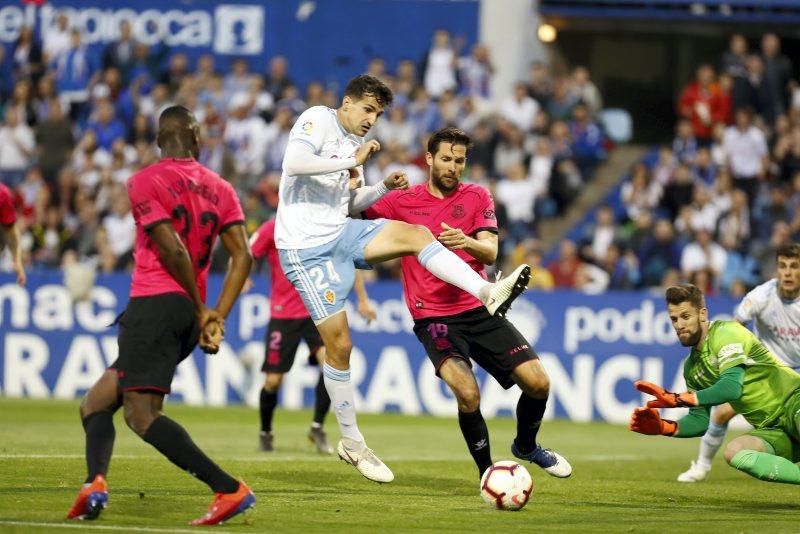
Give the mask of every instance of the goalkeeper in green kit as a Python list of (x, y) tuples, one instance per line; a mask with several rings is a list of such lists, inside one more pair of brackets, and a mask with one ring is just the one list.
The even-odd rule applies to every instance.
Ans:
[[(645, 408), (635, 408), (630, 421), (629, 429), (642, 434), (682, 437), (700, 437), (707, 431), (711, 406), (729, 402), (755, 429), (731, 441), (725, 451), (725, 460), (733, 467), (761, 480), (794, 484), (800, 484), (800, 467), (793, 462), (800, 461), (800, 374), (778, 361), (750, 331), (736, 321), (715, 321), (709, 325), (703, 292), (693, 285), (682, 284), (667, 289), (666, 298), (669, 316), (681, 344), (692, 349), (684, 365), (684, 376), (689, 392), (673, 393), (649, 382), (638, 381), (634, 384), (638, 390), (654, 396)], [(658, 408), (689, 407), (689, 414), (676, 421), (661, 419)]]

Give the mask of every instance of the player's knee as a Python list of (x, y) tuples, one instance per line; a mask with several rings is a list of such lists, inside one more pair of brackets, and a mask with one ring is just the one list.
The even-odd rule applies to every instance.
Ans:
[(149, 411), (141, 410), (134, 406), (126, 405), (124, 408), (124, 419), (129, 428), (142, 438), (144, 437), (148, 429), (157, 416)]
[(264, 385), (264, 389), (271, 393), (277, 392), (280, 387), (282, 383), (283, 375), (282, 373), (269, 373), (266, 377)]
[(406, 233), (406, 237), (414, 247), (416, 249), (421, 250), (436, 239), (428, 228), (421, 225), (410, 225), (409, 231)]
[(470, 386), (453, 389), (458, 403), (459, 411), (466, 413), (472, 413), (479, 409), (480, 405), (480, 392), (478, 388)]
[(327, 347), (326, 355), (328, 360), (338, 363), (345, 363), (349, 361), (349, 357), (352, 350), (352, 342), (348, 336), (343, 335), (338, 337)]
[(736, 440), (732, 440), (725, 448), (724, 455), (726, 462), (730, 465), (734, 456), (739, 452), (747, 448), (744, 443), (740, 442)]

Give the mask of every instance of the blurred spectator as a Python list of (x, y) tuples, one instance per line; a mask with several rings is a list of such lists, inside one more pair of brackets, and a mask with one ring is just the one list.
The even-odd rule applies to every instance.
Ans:
[(74, 29), (70, 32), (70, 47), (54, 59), (55, 73), (54, 77), (60, 96), (70, 104), (70, 117), (74, 120), (83, 121), (87, 112), (87, 104), (89, 100), (89, 88), (94, 79), (98, 78), (96, 62), (86, 46), (82, 41), (80, 30)]
[(6, 107), (13, 107), (17, 109), (20, 115), (18, 120), (25, 123), (30, 127), (34, 127), (38, 121), (38, 117), (34, 103), (31, 83), (29, 79), (24, 79), (16, 82), (11, 96), (6, 103)]
[(75, 144), (70, 123), (65, 117), (60, 103), (56, 98), (49, 102), (47, 118), (36, 127), (35, 136), (38, 164), (42, 171), (46, 180), (51, 184), (55, 183), (59, 170), (68, 163)]
[(601, 160), (605, 159), (606, 153), (603, 145), (604, 139), (600, 126), (592, 120), (589, 108), (584, 102), (580, 101), (572, 109), (572, 119), (569, 124), (570, 135), (574, 148), (574, 160), (582, 175), (589, 176), (593, 174), (595, 169)]
[(56, 20), (56, 25), (47, 28), (43, 28), (43, 47), (44, 59), (46, 63), (52, 63), (57, 62), (60, 56), (68, 51), (71, 47), (71, 41), (69, 23), (69, 19), (65, 12), (60, 12)]
[(552, 275), (555, 283), (555, 287), (568, 289), (577, 287), (578, 277), (578, 273), (584, 264), (578, 256), (578, 248), (574, 242), (568, 240), (564, 240), (559, 244), (559, 257), (548, 265), (548, 269)]
[(574, 94), (570, 92), (570, 81), (566, 78), (561, 78), (556, 80), (553, 87), (553, 91), (548, 100), (547, 112), (555, 120), (565, 120), (570, 119), (572, 108), (577, 102)]
[(792, 63), (781, 51), (779, 38), (774, 33), (767, 33), (762, 37), (761, 48), (764, 67), (764, 79), (768, 98), (767, 106), (764, 110), (764, 118), (768, 125), (773, 125), (776, 118), (788, 109), (790, 90), (790, 85), (793, 81)]
[(113, 68), (117, 69), (120, 73), (123, 85), (130, 83), (130, 74), (135, 62), (134, 54), (136, 43), (133, 37), (131, 25), (129, 20), (124, 19), (119, 22), (119, 36), (117, 40), (107, 45), (104, 51), (102, 59), (102, 65), (103, 69)]
[(500, 179), (496, 190), (497, 200), (506, 206), (508, 221), (508, 236), (504, 247), (507, 253), (518, 243), (531, 236), (534, 220), (534, 208), (536, 197), (539, 192), (535, 183), (527, 179), (525, 170), (521, 163), (517, 163), (508, 167), (505, 179)]
[(37, 84), (44, 71), (43, 56), (42, 48), (36, 40), (33, 29), (29, 26), (25, 26), (20, 29), (20, 33), (13, 51), (13, 61), (14, 77), (18, 80), (29, 80), (33, 85)]
[[(228, 74), (224, 76), (223, 85), (223, 89), (227, 99), (231, 99), (240, 94), (246, 93), (250, 87), (253, 75), (249, 71), (249, 65), (245, 59), (240, 58), (233, 60), (231, 66), (231, 70)], [(280, 94), (275, 97), (276, 101), (280, 96)]]
[(696, 72), (696, 80), (686, 86), (681, 94), (678, 111), (681, 116), (691, 121), (694, 135), (700, 143), (705, 145), (710, 144), (713, 124), (724, 119), (719, 90), (714, 82), (715, 74), (712, 66), (706, 64), (699, 67)]
[(759, 179), (764, 177), (767, 166), (768, 150), (764, 134), (759, 129), (752, 125), (752, 110), (748, 108), (743, 108), (736, 111), (736, 125), (726, 129), (723, 144), (724, 150), (728, 157), (728, 164), (734, 179), (734, 186), (746, 192), (751, 208), (757, 194)]
[(398, 145), (410, 150), (416, 147), (418, 139), (418, 132), (413, 124), (406, 116), (406, 111), (404, 107), (397, 105), (393, 105), (388, 112), (388, 117), (376, 123), (373, 129), (374, 136), (381, 142), (383, 147), (390, 149)]
[(588, 246), (584, 249), (583, 257), (587, 258), (599, 264), (603, 262), (607, 251), (610, 245), (620, 238), (618, 228), (615, 223), (615, 218), (613, 209), (607, 205), (602, 205), (597, 210), (595, 223), (588, 231), (584, 241)]
[(535, 100), (543, 109), (548, 109), (553, 90), (553, 83), (548, 69), (546, 65), (540, 62), (534, 62), (531, 66), (530, 70), (529, 81), (527, 87), (529, 96)]
[(711, 186), (716, 181), (717, 169), (711, 157), (711, 150), (707, 147), (703, 147), (697, 151), (692, 169), (693, 178), (707, 186)]
[(659, 285), (667, 272), (679, 268), (681, 260), (681, 247), (675, 236), (671, 222), (666, 219), (660, 219), (655, 224), (653, 233), (651, 238), (645, 241), (639, 253), (639, 261), (642, 279), (642, 285), (646, 287), (653, 287)]
[(754, 259), (744, 252), (740, 246), (740, 243), (734, 235), (729, 235), (719, 240), (726, 251), (726, 263), (725, 267), (720, 274), (718, 281), (720, 289), (726, 292), (730, 292), (735, 281), (742, 281), (746, 286), (753, 287), (759, 284), (759, 279), (757, 273), (757, 265)]
[(716, 228), (719, 215), (719, 209), (712, 201), (709, 189), (702, 184), (698, 183), (694, 185), (692, 200), (690, 204), (682, 207), (679, 218), (674, 225), (679, 232), (686, 233), (696, 232), (702, 229), (707, 231), (713, 235)]
[(433, 99), (438, 99), (445, 91), (457, 89), (456, 74), (457, 53), (452, 43), (450, 33), (446, 30), (440, 29), (435, 31), (432, 45), (425, 58), (422, 70), (424, 74), (424, 87)]
[(272, 94), (275, 101), (278, 101), (282, 96), (286, 87), (294, 84), (288, 75), (288, 62), (284, 56), (275, 56), (270, 60), (267, 74), (265, 77), (265, 89)]
[(170, 59), (168, 68), (160, 75), (159, 82), (164, 84), (168, 87), (170, 95), (175, 95), (181, 86), (184, 79), (191, 79), (188, 58), (184, 53), (174, 53)]
[(661, 205), (666, 211), (672, 221), (676, 218), (682, 207), (691, 203), (694, 192), (694, 187), (691, 172), (691, 167), (687, 164), (683, 163), (676, 168), (673, 179), (664, 189), (664, 193), (661, 200)]
[(491, 82), (494, 69), (490, 57), (488, 47), (479, 43), (474, 46), (470, 55), (459, 58), (458, 63), (458, 70), (461, 87), (460, 94), (467, 96), (473, 96), (488, 99), (490, 98)]
[(694, 130), (689, 120), (680, 120), (677, 125), (676, 130), (676, 136), (673, 141), (672, 148), (674, 154), (679, 162), (692, 164), (696, 156), (699, 147), (699, 143), (695, 137)]
[(98, 104), (87, 125), (87, 130), (94, 131), (99, 147), (109, 151), (113, 143), (116, 139), (125, 139), (127, 135), (126, 127), (120, 120), (115, 117), (115, 113), (113, 105), (107, 101), (101, 101)]
[(34, 153), (35, 145), (34, 132), (28, 125), (20, 121), (20, 110), (13, 107), (6, 109), (6, 123), (0, 127), (0, 181), (12, 188), (22, 181), (26, 170), (31, 164)]
[(633, 168), (630, 180), (625, 182), (622, 187), (620, 192), (623, 205), (625, 206), (627, 215), (630, 220), (634, 220), (643, 212), (651, 212), (657, 208), (662, 194), (662, 187), (656, 182), (651, 180), (649, 171), (646, 165), (642, 163), (636, 163)]
[(267, 138), (267, 126), (261, 118), (250, 114), (252, 102), (247, 92), (239, 92), (232, 97), (228, 105), (228, 120), (225, 126), (224, 141), (228, 150), (232, 153), (240, 183), (252, 184), (256, 177), (260, 176), (265, 170), (267, 145), (271, 139)]
[(574, 100), (585, 105), (590, 117), (596, 117), (598, 113), (602, 110), (603, 104), (601, 95), (596, 85), (591, 81), (589, 71), (585, 66), (577, 66), (572, 73), (571, 84), (569, 90)]
[(724, 53), (722, 57), (722, 71), (732, 77), (733, 84), (732, 91), (732, 103), (734, 110), (745, 106), (752, 105), (749, 101), (749, 90), (748, 71), (746, 63), (748, 50), (748, 45), (747, 41), (743, 35), (738, 33), (731, 36), (729, 42), (729, 50)]
[(599, 265), (608, 275), (609, 279), (607, 288), (611, 290), (628, 290), (636, 288), (639, 282), (638, 258), (630, 251), (623, 252), (617, 243), (613, 242), (609, 245)]
[(102, 224), (107, 236), (107, 245), (116, 260), (116, 270), (126, 269), (128, 264), (132, 261), (132, 255), (136, 232), (136, 226), (131, 212), (129, 200), (124, 187), (118, 186), (113, 189), (111, 201), (111, 212), (103, 219)]
[(725, 249), (721, 246), (713, 241), (711, 232), (705, 229), (699, 229), (695, 234), (695, 240), (687, 244), (684, 248), (681, 257), (680, 267), (684, 278), (689, 279), (693, 272), (709, 268), (714, 278), (717, 278), (724, 269), (727, 261), (727, 255)]
[(549, 291), (553, 290), (555, 283), (552, 275), (549, 270), (542, 266), (543, 258), (539, 242), (534, 239), (525, 239), (517, 248), (514, 252), (513, 264), (518, 265), (521, 263), (527, 263), (531, 268), (531, 275), (528, 286), (529, 289), (536, 290)]

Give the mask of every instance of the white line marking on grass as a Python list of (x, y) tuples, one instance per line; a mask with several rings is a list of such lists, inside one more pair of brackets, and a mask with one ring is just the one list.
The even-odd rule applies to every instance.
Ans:
[[(241, 456), (214, 456), (221, 461), (239, 461), (259, 463), (282, 462), (326, 462), (335, 460), (336, 456), (316, 455), (312, 453), (302, 455), (277, 452), (266, 455), (245, 457)], [(587, 455), (569, 456), (570, 461), (600, 462), (626, 460), (635, 460), (645, 458), (645, 456), (629, 454), (619, 454), (615, 455)], [(0, 453), (0, 459), (85, 459), (84, 454), (32, 454)], [(388, 461), (405, 461), (428, 462), (459, 461), (463, 459), (455, 456), (441, 456), (423, 455), (416, 457), (412, 457), (404, 455), (396, 456), (389, 455), (382, 458)], [(122, 454), (113, 456), (114, 459), (131, 459), (136, 460), (157, 458), (157, 455), (128, 455)]]
[(195, 534), (199, 531), (195, 529), (155, 528), (127, 526), (92, 525), (84, 521), (77, 523), (58, 523), (38, 522), (18, 521), (0, 520), (0, 525), (24, 527), (42, 527), (72, 529), (89, 529), (119, 531), (134, 532), (151, 532), (180, 533), (188, 533)]

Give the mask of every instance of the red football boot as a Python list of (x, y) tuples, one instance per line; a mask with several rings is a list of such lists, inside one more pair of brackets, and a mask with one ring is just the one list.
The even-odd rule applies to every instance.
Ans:
[(254, 506), (256, 501), (255, 496), (251, 490), (244, 482), (240, 482), (238, 489), (235, 493), (216, 493), (214, 500), (209, 508), (208, 512), (202, 517), (189, 523), (192, 525), (215, 525), (220, 524)]
[(108, 489), (106, 481), (103, 475), (98, 474), (91, 483), (83, 485), (75, 501), (66, 518), (71, 519), (92, 520), (96, 519), (107, 505), (108, 501)]

